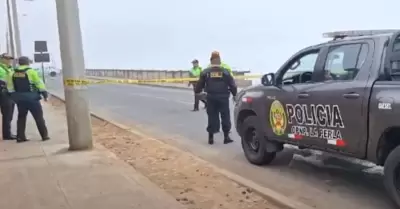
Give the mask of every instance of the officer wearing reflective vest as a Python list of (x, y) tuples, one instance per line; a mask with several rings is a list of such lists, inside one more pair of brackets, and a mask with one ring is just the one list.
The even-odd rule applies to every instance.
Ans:
[(11, 135), (11, 123), (13, 118), (14, 108), (15, 104), (14, 103), (11, 99), (8, 93), (7, 88), (7, 84), (6, 84), (8, 77), (13, 70), (11, 66), (11, 62), (15, 59), (13, 57), (5, 53), (0, 55), (0, 106), (2, 117), (2, 134), (3, 140), (14, 140), (16, 139), (15, 135)]
[[(233, 73), (231, 67), (227, 64), (221, 61), (221, 67), (225, 68), (231, 75), (232, 77), (233, 75)], [(213, 51), (211, 55), (212, 56), (220, 56), (219, 52), (217, 51)], [(207, 68), (211, 67), (211, 62), (207, 67), (209, 67)]]
[(43, 141), (50, 139), (48, 135), (48, 131), (45, 122), (43, 114), (43, 110), (40, 101), (42, 96), (46, 102), (47, 101), (48, 95), (43, 82), (37, 72), (33, 69), (29, 67), (31, 60), (27, 57), (19, 57), (18, 62), (19, 66), (9, 77), (7, 84), (8, 90), (10, 93), (12, 99), (16, 102), (18, 110), (17, 129), (17, 142), (23, 142), (28, 141), (25, 134), (27, 115), (29, 111), (33, 117), (35, 121), (40, 134)]
[(224, 133), (224, 144), (227, 144), (233, 142), (229, 135), (231, 128), (231, 124), (229, 102), (230, 93), (235, 97), (237, 93), (237, 87), (233, 78), (229, 71), (221, 66), (221, 60), (219, 54), (213, 54), (210, 59), (211, 62), (211, 66), (203, 71), (201, 75), (195, 90), (195, 93), (200, 93), (204, 88), (207, 95), (207, 106), (208, 124), (207, 128), (208, 136), (208, 144), (214, 144), (214, 139), (213, 135), (219, 130), (219, 122), (220, 124), (219, 116), (221, 116), (221, 121), (222, 129)]
[[(192, 61), (192, 65), (193, 65), (192, 69), (190, 71), (190, 77), (192, 78), (196, 78), (198, 79), (202, 71), (202, 69), (199, 65), (199, 61), (196, 59)], [(207, 104), (206, 100), (197, 94), (194, 94), (194, 107), (192, 111), (198, 111), (199, 109), (199, 100), (200, 102), (201, 100), (206, 108)], [(192, 85), (193, 87), (193, 91), (194, 91), (197, 84), (197, 80), (195, 81), (191, 81), (189, 82), (189, 86)]]

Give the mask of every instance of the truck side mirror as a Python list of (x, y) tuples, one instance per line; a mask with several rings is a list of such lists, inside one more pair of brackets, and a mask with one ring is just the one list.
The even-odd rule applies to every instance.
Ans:
[(269, 73), (264, 75), (263, 75), (261, 79), (261, 83), (265, 86), (270, 86), (275, 84), (275, 74), (273, 73)]

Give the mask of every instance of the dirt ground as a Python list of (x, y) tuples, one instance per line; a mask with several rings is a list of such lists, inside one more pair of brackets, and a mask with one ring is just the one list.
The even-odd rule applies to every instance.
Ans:
[[(128, 163), (174, 197), (178, 201), (189, 209), (278, 209), (278, 207), (250, 189), (242, 186), (215, 171), (209, 164), (190, 154), (158, 140), (151, 138), (139, 136), (129, 131), (122, 129), (93, 117), (92, 116), (93, 134), (95, 143), (99, 143), (113, 152), (121, 159)], [(51, 99), (50, 104), (61, 114), (65, 115), (64, 104), (56, 99)]]

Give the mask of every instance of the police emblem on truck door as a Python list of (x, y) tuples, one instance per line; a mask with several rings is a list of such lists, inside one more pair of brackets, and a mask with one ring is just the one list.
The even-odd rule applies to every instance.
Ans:
[(285, 110), (281, 102), (277, 100), (274, 100), (271, 105), (269, 115), (270, 124), (272, 129), (275, 134), (279, 136), (283, 135), (286, 129), (287, 125), (287, 120)]

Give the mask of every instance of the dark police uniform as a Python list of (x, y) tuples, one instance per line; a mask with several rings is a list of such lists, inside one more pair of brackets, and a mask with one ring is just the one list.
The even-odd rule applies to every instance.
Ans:
[(207, 131), (209, 134), (209, 144), (213, 144), (213, 134), (218, 131), (220, 122), (219, 115), (221, 115), (221, 121), (222, 129), (224, 133), (224, 143), (226, 144), (232, 142), (229, 135), (231, 128), (230, 112), (229, 103), (229, 97), (231, 92), (234, 97), (237, 93), (237, 87), (233, 78), (228, 70), (218, 65), (213, 65), (203, 71), (201, 75), (195, 90), (196, 93), (200, 93), (204, 88), (207, 95), (207, 108), (208, 122)]
[(28, 112), (31, 113), (35, 121), (40, 134), (43, 140), (49, 140), (48, 132), (43, 115), (42, 107), (40, 102), (41, 98), (41, 94), (47, 100), (48, 95), (44, 84), (40, 78), (37, 72), (28, 66), (21, 66), (14, 71), (11, 75), (7, 85), (12, 98), (16, 102), (18, 110), (17, 131), (17, 142), (23, 142), (27, 141), (25, 133), (26, 125), (26, 121)]

